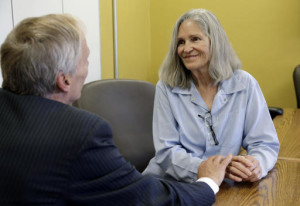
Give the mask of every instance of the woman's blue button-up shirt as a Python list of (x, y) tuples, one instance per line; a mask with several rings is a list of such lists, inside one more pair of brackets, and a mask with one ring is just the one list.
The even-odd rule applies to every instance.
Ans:
[[(158, 175), (167, 178), (172, 178), (187, 182), (194, 182), (197, 178), (198, 167), (202, 161), (208, 159), (209, 156), (230, 154), (235, 155), (239, 154), (241, 147), (245, 148), (249, 154), (253, 156), (259, 161), (262, 168), (262, 178), (272, 168), (276, 162), (279, 150), (279, 141), (265, 100), (261, 90), (256, 80), (248, 73), (242, 70), (237, 70), (231, 78), (220, 83), (210, 111), (192, 81), (190, 89), (172, 88), (159, 81), (156, 87), (153, 121), (153, 133), (156, 155), (150, 162), (143, 174)], [(212, 133), (210, 125), (219, 143), (217, 146), (212, 137)]]

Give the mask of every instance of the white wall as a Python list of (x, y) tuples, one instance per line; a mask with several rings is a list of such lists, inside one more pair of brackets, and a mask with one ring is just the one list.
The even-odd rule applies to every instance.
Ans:
[[(0, 45), (2, 44), (6, 37), (8, 33), (13, 27), (13, 22), (11, 6), (11, 0), (1, 0), (0, 3)], [(0, 75), (0, 88), (2, 84), (2, 72)], [(0, 68), (1, 70), (1, 66)]]
[[(100, 79), (101, 79), (101, 64), (100, 41), (100, 21), (99, 0), (0, 0), (0, 46), (5, 39), (7, 35), (13, 28), (13, 27), (23, 19), (27, 17), (35, 16), (39, 16), (51, 13), (69, 13), (79, 18), (86, 24), (87, 30), (87, 42), (90, 49), (89, 63), (89, 73), (85, 83)], [(0, 76), (0, 87), (2, 84), (2, 73)]]

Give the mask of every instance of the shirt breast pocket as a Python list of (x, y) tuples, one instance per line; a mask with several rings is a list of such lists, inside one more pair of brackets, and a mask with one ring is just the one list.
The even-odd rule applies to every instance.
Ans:
[(230, 111), (232, 112), (222, 113), (219, 115), (215, 116), (213, 124), (213, 129), (215, 130), (216, 136), (218, 140), (221, 147), (236, 147), (237, 145), (241, 145), (243, 137), (245, 113), (240, 111)]

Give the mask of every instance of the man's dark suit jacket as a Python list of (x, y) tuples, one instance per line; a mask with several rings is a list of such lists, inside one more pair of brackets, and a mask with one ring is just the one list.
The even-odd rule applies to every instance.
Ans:
[(211, 205), (215, 200), (215, 195), (206, 183), (187, 184), (163, 180), (148, 176), (143, 176), (129, 163), (121, 156), (112, 139), (112, 132), (108, 123), (98, 116), (55, 101), (36, 96), (17, 95), (0, 88), (0, 205), (95, 205), (121, 205), (156, 205)]

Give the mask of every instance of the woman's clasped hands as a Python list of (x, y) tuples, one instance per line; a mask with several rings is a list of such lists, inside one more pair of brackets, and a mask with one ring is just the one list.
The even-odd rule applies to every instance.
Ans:
[(262, 174), (262, 170), (260, 164), (258, 160), (252, 156), (248, 155), (244, 156), (245, 155), (240, 155), (238, 156), (233, 156), (231, 161), (229, 165), (227, 166), (226, 171), (225, 177), (234, 181), (239, 182), (245, 181), (254, 182), (260, 179), (260, 178)]

